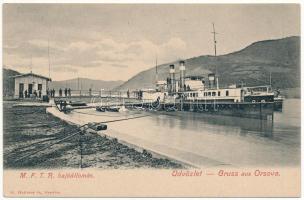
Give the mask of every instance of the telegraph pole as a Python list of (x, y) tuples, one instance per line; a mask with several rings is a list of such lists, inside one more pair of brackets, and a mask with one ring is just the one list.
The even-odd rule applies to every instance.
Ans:
[(50, 59), (49, 46), (49, 38), (48, 40), (48, 60), (49, 74), (49, 79), (50, 77)]
[(31, 60), (30, 69), (30, 73), (32, 73), (32, 53), (31, 55)]

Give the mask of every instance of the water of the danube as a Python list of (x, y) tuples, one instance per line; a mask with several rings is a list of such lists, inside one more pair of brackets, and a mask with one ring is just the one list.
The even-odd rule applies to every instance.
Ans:
[(300, 166), (300, 128), (301, 124), (300, 115), (300, 108), (301, 104), (300, 99), (285, 99), (282, 112), (275, 112), (273, 122), (269, 121), (245, 118), (213, 115), (208, 115), (200, 113), (188, 112), (156, 112), (147, 117), (137, 119), (118, 122), (109, 124), (107, 134), (135, 144), (141, 146), (152, 149), (160, 153), (201, 166), (231, 165), (235, 167), (248, 166), (263, 166), (267, 167), (286, 166)]

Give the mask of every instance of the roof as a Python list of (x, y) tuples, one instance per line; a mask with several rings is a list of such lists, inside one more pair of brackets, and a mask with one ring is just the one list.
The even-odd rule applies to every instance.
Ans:
[(50, 78), (40, 75), (32, 73), (27, 73), (23, 74), (12, 76), (12, 78), (16, 78), (28, 76), (33, 76), (48, 80), (49, 81), (51, 81), (51, 78)]

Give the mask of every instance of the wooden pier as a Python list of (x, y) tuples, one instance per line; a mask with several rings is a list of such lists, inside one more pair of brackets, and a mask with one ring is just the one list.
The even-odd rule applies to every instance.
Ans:
[(111, 107), (124, 106), (129, 109), (137, 109), (159, 111), (165, 111), (169, 112), (176, 111), (183, 111), (196, 112), (210, 114), (251, 118), (266, 120), (273, 120), (274, 104), (273, 102), (254, 102), (256, 103), (248, 102), (219, 102), (215, 101), (211, 102), (207, 102), (203, 100), (193, 101), (178, 99), (174, 101), (167, 101), (167, 102), (147, 100), (142, 100), (137, 98), (113, 97), (105, 96), (101, 97), (95, 96), (75, 96), (71, 97), (56, 97), (56, 102), (61, 100), (69, 102), (82, 101), (87, 103), (90, 108), (99, 106), (100, 107)]

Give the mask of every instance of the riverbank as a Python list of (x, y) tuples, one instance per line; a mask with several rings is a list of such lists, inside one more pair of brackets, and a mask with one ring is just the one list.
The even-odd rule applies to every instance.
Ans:
[[(174, 168), (186, 168), (181, 164), (168, 159), (154, 157), (150, 154), (146, 152), (141, 153), (125, 145), (118, 142), (117, 140), (90, 133), (87, 133), (82, 137), (80, 145), (80, 133), (69, 139), (56, 144), (53, 144), (61, 139), (78, 132), (80, 130), (75, 126), (71, 125), (47, 113), (45, 107), (17, 107), (13, 106), (17, 102), (4, 102), (3, 107), (4, 129), (3, 133), (4, 157), (4, 168), (16, 169), (21, 168), (81, 168), (127, 169), (138, 168), (163, 168), (167, 169)], [(38, 151), (44, 148), (47, 148), (42, 151)]]

